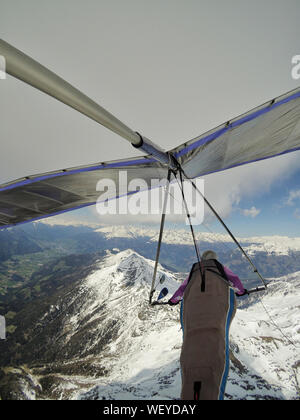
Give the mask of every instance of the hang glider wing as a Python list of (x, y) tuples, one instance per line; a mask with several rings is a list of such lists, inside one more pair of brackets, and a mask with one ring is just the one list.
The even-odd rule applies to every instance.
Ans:
[(176, 148), (171, 150), (181, 165), (185, 173), (189, 178), (193, 178), (224, 170), (238, 166), (295, 151), (300, 149), (300, 88), (299, 88), (275, 99), (204, 134)]
[[(116, 198), (123, 194), (128, 194), (128, 186), (131, 180), (138, 178), (147, 182), (147, 189), (151, 187), (151, 179), (166, 178), (168, 169), (177, 170), (177, 165), (172, 156), (176, 158), (187, 176), (193, 178), (286, 153), (300, 149), (300, 88), (288, 93), (241, 116), (167, 153), (148, 139), (135, 132), (99, 105), (61, 78), (31, 58), (4, 41), (0, 39), (0, 54), (5, 57), (7, 73), (27, 83), (66, 104), (126, 139), (136, 148), (151, 156), (145, 157), (75, 168), (27, 177), (4, 185), (0, 185), (0, 227), (6, 227), (94, 204), (98, 201), (97, 184), (99, 180), (107, 178), (115, 181), (116, 190), (110, 196), (106, 195), (107, 199)], [(120, 186), (119, 172), (123, 169), (127, 171), (127, 180)]]
[[(113, 199), (136, 192), (136, 190), (129, 191), (130, 181), (134, 179), (140, 179), (144, 181), (149, 189), (154, 185), (152, 180), (166, 178), (168, 169), (150, 157), (136, 158), (67, 169), (59, 171), (36, 175), (20, 179), (0, 186), (0, 229), (27, 222), (44, 218), (95, 204), (104, 191), (97, 191), (97, 185), (100, 180), (108, 179), (114, 181), (112, 192), (105, 191), (105, 199)], [(123, 176), (120, 175), (123, 170)]]

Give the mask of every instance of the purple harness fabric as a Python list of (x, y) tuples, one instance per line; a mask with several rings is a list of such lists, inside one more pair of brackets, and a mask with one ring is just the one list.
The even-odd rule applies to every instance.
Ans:
[(188, 276), (178, 289), (176, 291), (171, 298), (170, 301), (175, 304), (176, 303), (180, 302), (183, 298), (184, 292), (188, 282), (189, 276)]
[(241, 281), (238, 276), (231, 271), (228, 267), (224, 266), (224, 270), (228, 280), (231, 285), (235, 291), (238, 295), (242, 295), (245, 291)]

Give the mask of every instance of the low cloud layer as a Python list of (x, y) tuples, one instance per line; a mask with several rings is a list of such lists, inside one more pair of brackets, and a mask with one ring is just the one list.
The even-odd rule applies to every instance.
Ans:
[(296, 200), (299, 199), (300, 199), (300, 189), (298, 190), (293, 190), (289, 192), (289, 195), (286, 201), (286, 204), (290, 206), (294, 205)]
[(256, 208), (257, 207), (253, 206), (249, 209), (245, 209), (241, 210), (241, 212), (244, 216), (254, 218), (258, 216), (260, 214), (261, 210)]

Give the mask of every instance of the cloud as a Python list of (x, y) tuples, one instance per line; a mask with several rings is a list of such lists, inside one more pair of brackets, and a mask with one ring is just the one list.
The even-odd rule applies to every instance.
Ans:
[(286, 205), (292, 206), (296, 203), (293, 202), (298, 199), (300, 199), (300, 189), (298, 190), (291, 190), (289, 193), (289, 195), (285, 202)]
[(244, 216), (254, 218), (260, 214), (261, 210), (256, 208), (255, 206), (252, 206), (251, 209), (245, 209), (241, 210), (241, 212)]
[(300, 208), (297, 208), (294, 212), (294, 216), (295, 218), (300, 220)]
[[(287, 179), (299, 170), (299, 162), (300, 152), (284, 155), (278, 157), (249, 164), (214, 174), (209, 175), (205, 177), (205, 194), (207, 198), (219, 213), (221, 217), (226, 218), (234, 211), (243, 199), (249, 199), (254, 200), (271, 191), (272, 186), (280, 184), (283, 186)], [(207, 211), (205, 217), (207, 220), (211, 219), (211, 213)], [(291, 198), (297, 198), (293, 196)]]

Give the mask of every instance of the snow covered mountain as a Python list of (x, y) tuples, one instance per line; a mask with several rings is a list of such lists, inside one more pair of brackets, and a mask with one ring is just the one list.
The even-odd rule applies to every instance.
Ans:
[[(300, 238), (294, 238), (279, 236), (263, 236), (261, 237), (254, 237), (238, 238), (240, 243), (259, 269), (264, 277), (277, 277), (286, 275), (300, 270)], [(147, 258), (154, 259), (158, 235), (158, 229), (152, 229), (148, 227), (134, 226), (106, 226), (95, 231), (101, 238), (105, 238), (106, 243), (122, 249), (131, 248)], [(195, 254), (190, 229), (169, 228), (164, 230), (160, 261), (164, 266), (175, 271), (188, 271), (195, 258)], [(210, 249), (216, 251), (221, 262), (229, 267), (245, 279), (253, 278), (253, 271), (235, 244), (227, 234), (196, 232), (196, 236), (200, 252)]]
[[(89, 254), (110, 249), (118, 249), (122, 251), (131, 248), (147, 259), (155, 259), (159, 229), (146, 226), (107, 226), (96, 229), (82, 226), (54, 226), (40, 222), (30, 225), (25, 225), (9, 232), (9, 237), (5, 234), (0, 234), (0, 248), (4, 250), (0, 256), (0, 277), (2, 272), (4, 276), (9, 276), (6, 269), (8, 259), (14, 265), (14, 258), (18, 256), (26, 258), (26, 252), (40, 254), (44, 259), (49, 252), (58, 257), (63, 255), (78, 254)], [(278, 236), (239, 238), (241, 244), (265, 277), (277, 277), (286, 275), (300, 270), (300, 238), (293, 238)], [(196, 257), (192, 239), (189, 229), (178, 229), (178, 225), (164, 230), (163, 243), (161, 249), (160, 261), (164, 267), (175, 272), (187, 272)], [(195, 229), (200, 253), (210, 248), (216, 251), (221, 262), (237, 272), (243, 278), (247, 279), (252, 275), (252, 271), (248, 263), (239, 250), (228, 235), (223, 234), (199, 232)], [(14, 245), (23, 243), (21, 248)], [(23, 275), (22, 268), (18, 274)], [(0, 294), (2, 284), (0, 278)]]
[[(267, 306), (271, 320), (255, 296), (245, 301), (233, 323), (231, 333), (231, 368), (226, 395), (228, 399), (288, 399), (297, 397), (297, 370), (300, 362), (299, 349), (285, 339), (273, 324), (273, 319), (283, 332), (299, 346), (300, 331), (299, 326), (299, 296), (296, 292), (300, 282), (300, 272), (288, 277), (276, 280), (262, 299), (263, 305)], [(83, 398), (124, 398), (156, 398), (177, 399), (180, 394), (180, 382), (179, 359), (182, 335), (178, 321), (179, 317), (178, 308), (155, 308), (154, 314), (145, 315), (152, 328), (147, 328), (136, 319), (121, 339), (117, 340), (111, 349), (120, 356), (112, 368), (112, 373), (108, 381), (103, 381), (90, 391), (78, 397)], [(140, 266), (140, 257), (133, 253), (122, 261), (121, 265)], [(173, 290), (179, 285), (169, 278), (169, 291)], [(125, 345), (126, 352), (119, 349)]]
[[(8, 347), (12, 354), (10, 361), (3, 369), (5, 374), (0, 381), (0, 394), (2, 398), (39, 399), (179, 399), (181, 385), (179, 359), (182, 340), (179, 319), (179, 306), (148, 307), (148, 297), (154, 263), (131, 250), (111, 252), (99, 260), (87, 276), (62, 289), (51, 297), (28, 307), (20, 315), (22, 319), (22, 339), (17, 348), (16, 354)], [(231, 366), (226, 393), (226, 399), (299, 399), (300, 363), (299, 294), (300, 276), (299, 272), (272, 281), (267, 292), (242, 300), (231, 328)], [(159, 267), (160, 274), (164, 273), (167, 279), (164, 285), (172, 294), (183, 278)]]
[[(245, 245), (245, 249), (251, 254), (262, 251), (269, 254), (284, 255), (289, 255), (290, 251), (300, 252), (300, 237), (293, 238), (273, 235), (275, 236), (264, 236), (250, 237), (244, 238), (240, 237), (236, 238)], [(159, 233), (157, 229), (152, 229), (148, 227), (134, 226), (127, 225), (125, 226), (108, 226), (97, 229), (95, 231), (104, 235), (107, 239), (116, 238), (129, 238), (134, 239), (140, 237), (148, 237), (153, 242), (157, 241)], [(163, 238), (164, 243), (176, 245), (191, 245), (191, 234), (189, 229), (169, 229), (165, 228)], [(196, 232), (196, 237), (199, 242), (211, 243), (212, 245), (216, 243), (224, 243), (231, 242), (230, 237), (226, 234), (207, 232)]]

